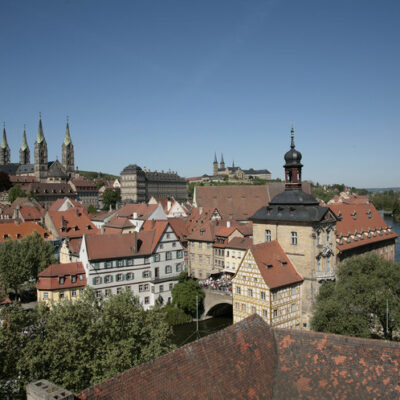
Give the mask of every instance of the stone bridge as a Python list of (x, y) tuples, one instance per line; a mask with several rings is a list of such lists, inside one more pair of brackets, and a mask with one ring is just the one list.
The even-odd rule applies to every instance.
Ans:
[(206, 295), (204, 299), (204, 312), (202, 318), (209, 316), (217, 316), (232, 312), (232, 297), (231, 292), (219, 290), (209, 289), (203, 289)]

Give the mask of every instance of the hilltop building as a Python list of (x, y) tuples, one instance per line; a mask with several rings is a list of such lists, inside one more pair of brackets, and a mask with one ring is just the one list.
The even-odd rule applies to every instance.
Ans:
[(187, 198), (187, 185), (185, 179), (177, 175), (177, 172), (161, 172), (144, 170), (135, 164), (131, 164), (124, 168), (124, 169), (121, 173), (121, 198), (123, 202), (133, 202), (137, 203), (144, 202), (148, 202), (152, 197), (159, 198), (173, 197), (178, 201), (185, 201)]
[(227, 176), (229, 179), (233, 178), (243, 180), (262, 179), (267, 180), (271, 180), (271, 174), (269, 170), (265, 169), (259, 170), (255, 170), (252, 168), (246, 170), (241, 168), (237, 166), (232, 161), (232, 167), (225, 166), (223, 155), (222, 153), (219, 165), (218, 164), (216, 153), (215, 154), (213, 164), (213, 176)]

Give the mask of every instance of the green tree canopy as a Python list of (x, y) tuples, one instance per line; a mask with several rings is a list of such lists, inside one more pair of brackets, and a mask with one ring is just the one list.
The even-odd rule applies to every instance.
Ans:
[[(323, 284), (318, 295), (311, 324), (312, 330), (362, 337), (383, 337), (391, 340), (393, 336), (393, 331), (400, 329), (400, 264), (385, 260), (374, 254), (369, 254), (363, 256), (351, 257), (339, 265), (337, 281)], [(386, 319), (387, 303), (390, 317)]]
[(27, 383), (39, 379), (47, 379), (69, 390), (76, 392), (115, 375), (134, 366), (159, 356), (173, 348), (170, 339), (172, 331), (166, 320), (164, 311), (158, 307), (144, 311), (137, 298), (127, 291), (107, 299), (98, 299), (92, 290), (87, 288), (84, 295), (74, 302), (67, 300), (53, 306), (51, 310), (41, 305), (33, 314), (34, 318), (21, 320), (22, 315), (15, 314), (13, 324), (4, 324), (0, 326), (0, 369), (4, 370), (9, 381), (19, 388), (19, 396), (15, 393), (8, 398), (24, 398), (23, 388)]
[(179, 277), (179, 282), (173, 287), (172, 292), (172, 302), (179, 308), (189, 315), (195, 318), (197, 308), (196, 295), (197, 299), (199, 308), (199, 317), (204, 311), (203, 301), (205, 294), (199, 284), (193, 278), (188, 278), (186, 273), (182, 273)]
[(7, 289), (13, 289), (17, 295), (21, 285), (30, 279), (36, 279), (38, 274), (49, 265), (56, 262), (54, 255), (54, 248), (52, 244), (46, 241), (38, 234), (36, 232), (19, 241), (9, 239), (2, 243), (0, 247), (0, 281)]
[(121, 197), (120, 192), (119, 190), (114, 190), (107, 188), (104, 192), (102, 197), (104, 206), (103, 209), (107, 211), (110, 207), (110, 206), (115, 209), (117, 203), (121, 201)]
[(18, 184), (17, 184), (10, 189), (8, 197), (8, 201), (12, 203), (16, 199), (22, 197), (27, 197), (27, 195)]
[(9, 176), (6, 172), (2, 171), (0, 171), (0, 192), (9, 190), (10, 189), (12, 185), (10, 181)]

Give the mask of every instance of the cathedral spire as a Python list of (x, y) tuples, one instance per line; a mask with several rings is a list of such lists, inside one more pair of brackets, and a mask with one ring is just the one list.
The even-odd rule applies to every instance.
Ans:
[(217, 159), (216, 153), (215, 151), (214, 159), (214, 163), (217, 163), (218, 162)]
[(3, 135), (1, 144), (1, 148), (4, 149), (8, 148), (9, 147), (8, 145), (7, 138), (6, 134), (5, 123), (3, 123)]
[(45, 140), (43, 130), (41, 118), (41, 114), (40, 112), (39, 126), (38, 130), (38, 134), (36, 140), (37, 143), (41, 143)]
[(24, 126), (23, 138), (20, 150), (23, 151), (25, 151), (28, 147), (26, 135), (26, 127)]
[(67, 146), (72, 143), (71, 137), (70, 135), (69, 124), (69, 120), (67, 116), (66, 132), (65, 130), (64, 144)]
[(223, 153), (221, 153), (221, 163), (224, 163)]

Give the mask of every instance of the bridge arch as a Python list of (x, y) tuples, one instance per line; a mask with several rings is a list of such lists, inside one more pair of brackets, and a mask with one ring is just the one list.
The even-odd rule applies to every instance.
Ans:
[(221, 315), (232, 310), (232, 297), (230, 293), (224, 291), (209, 289), (203, 289), (206, 295), (204, 299), (204, 310), (203, 317), (208, 316), (216, 316)]

